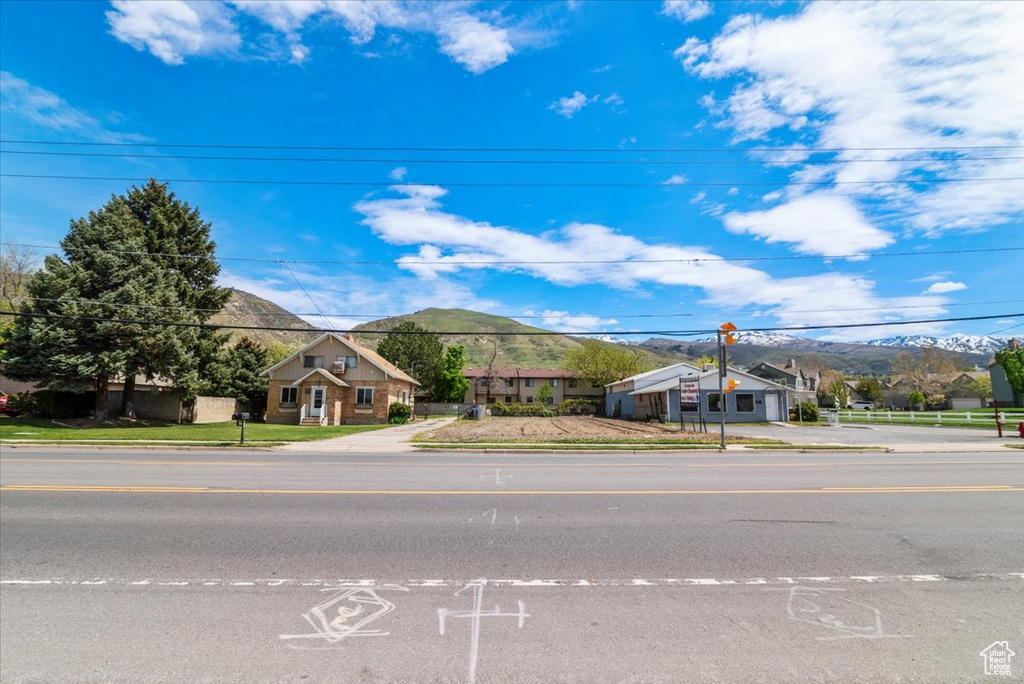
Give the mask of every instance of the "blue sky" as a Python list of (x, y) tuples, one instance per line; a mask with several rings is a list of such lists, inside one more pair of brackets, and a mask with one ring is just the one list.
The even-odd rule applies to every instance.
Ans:
[[(224, 260), (223, 283), (254, 292), (299, 313), (315, 311), (280, 260), (299, 261), (288, 266), (335, 327), (433, 306), (484, 310), (560, 330), (676, 330), (714, 327), (728, 319), (742, 327), (822, 325), (990, 315), (1024, 310), (1024, 252), (926, 254), (1024, 246), (1024, 3), (711, 3), (689, 2), (418, 3), (304, 2), (0, 3), (0, 131), (4, 140), (105, 143), (93, 146), (3, 144), (3, 174), (176, 179), (171, 188), (211, 220), (220, 255), (253, 261)], [(5, 240), (54, 245), (77, 218), (131, 182), (7, 177), (0, 184), (0, 225)], [(818, 332), (808, 336), (840, 340), (907, 334), (991, 333), (1022, 322), (1003, 320)], [(359, 182), (377, 185), (286, 185), (280, 181)], [(147, 156), (12, 155), (18, 151)], [(186, 182), (211, 179), (272, 181), (265, 184)], [(251, 146), (256, 148), (160, 147), (169, 144)], [(421, 150), (293, 149), (326, 148), (449, 148)]]

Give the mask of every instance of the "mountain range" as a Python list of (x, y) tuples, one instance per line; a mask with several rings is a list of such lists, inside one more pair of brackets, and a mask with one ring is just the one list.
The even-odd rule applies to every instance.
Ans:
[[(770, 332), (741, 332), (737, 343), (729, 348), (731, 366), (746, 367), (762, 362), (784, 365), (790, 358), (805, 369), (835, 369), (851, 375), (889, 373), (893, 359), (902, 353), (918, 354), (924, 347), (935, 347), (953, 354), (964, 367), (984, 366), (994, 353), (1005, 346), (1005, 339), (989, 336), (955, 335), (947, 337), (902, 336), (873, 340), (863, 343), (829, 342)], [(581, 339), (528, 325), (507, 317), (460, 309), (429, 308), (415, 313), (363, 323), (353, 328), (353, 334), (361, 344), (374, 348), (386, 332), (401, 322), (412, 321), (424, 328), (438, 332), (445, 344), (464, 345), (468, 367), (484, 367), (493, 360), (494, 366), (530, 368), (558, 367), (563, 365), (567, 351), (580, 347)], [(244, 335), (265, 343), (274, 342), (297, 346), (309, 341), (318, 328), (271, 302), (241, 290), (233, 290), (230, 302), (212, 321), (225, 325), (253, 326), (250, 330), (231, 330), (234, 339)], [(609, 334), (597, 339), (604, 344), (626, 346), (639, 352), (653, 368), (716, 353), (715, 337), (692, 339), (652, 338), (639, 343)], [(291, 330), (259, 330), (260, 327), (286, 328)]]

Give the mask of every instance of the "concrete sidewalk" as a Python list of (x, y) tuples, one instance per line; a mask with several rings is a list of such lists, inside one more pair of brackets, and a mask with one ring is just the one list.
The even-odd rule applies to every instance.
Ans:
[(422, 432), (441, 427), (455, 421), (456, 417), (431, 419), (385, 429), (368, 431), (340, 437), (308, 442), (293, 442), (276, 448), (277, 451), (314, 452), (329, 452), (394, 453), (415, 451), (414, 447), (408, 443), (411, 437)]

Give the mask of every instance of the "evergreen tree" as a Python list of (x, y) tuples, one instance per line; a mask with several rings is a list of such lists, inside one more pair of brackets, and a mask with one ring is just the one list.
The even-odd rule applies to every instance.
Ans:
[(151, 180), (141, 188), (133, 188), (125, 195), (113, 197), (104, 207), (72, 222), (70, 231), (60, 244), (64, 255), (46, 257), (43, 269), (33, 276), (27, 285), (31, 300), (24, 304), (6, 349), (5, 372), (13, 378), (36, 381), (55, 389), (82, 389), (86, 383), (96, 387), (96, 420), (106, 418), (107, 383), (114, 378), (125, 380), (121, 414), (131, 416), (136, 373), (170, 379), (185, 402), (196, 397), (203, 386), (207, 368), (225, 339), (211, 329), (191, 327), (207, 320), (226, 303), (229, 292), (214, 284), (219, 267), (213, 257), (214, 244), (209, 238), (209, 224), (200, 220), (198, 212), (168, 193), (166, 186)]
[[(142, 187), (132, 187), (124, 198), (129, 210), (140, 226), (146, 253), (163, 276), (165, 291), (153, 296), (162, 299), (171, 299), (178, 308), (176, 312), (165, 309), (163, 318), (189, 323), (205, 323), (225, 305), (231, 295), (229, 289), (217, 287), (216, 279), (220, 269), (215, 257), (215, 244), (210, 238), (210, 224), (202, 220), (199, 210), (180, 200), (164, 185), (152, 179)], [(207, 388), (206, 377), (219, 349), (228, 339), (212, 329), (193, 327), (166, 327), (147, 345), (140, 345), (127, 361), (121, 415), (133, 415), (135, 376), (138, 372), (150, 379), (158, 375), (170, 378), (184, 401), (191, 401)]]
[(268, 380), (259, 374), (271, 365), (268, 349), (259, 343), (247, 337), (242, 337), (234, 346), (223, 352), (222, 357), (212, 364), (210, 372), (211, 391), (218, 396), (232, 397), (248, 404), (250, 412), (256, 416), (262, 416), (266, 409)]

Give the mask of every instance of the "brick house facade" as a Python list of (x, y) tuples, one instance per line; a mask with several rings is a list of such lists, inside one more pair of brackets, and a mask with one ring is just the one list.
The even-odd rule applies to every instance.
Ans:
[(329, 333), (320, 337), (264, 372), (269, 379), (266, 419), (269, 423), (315, 425), (372, 424), (387, 422), (389, 404), (397, 402), (413, 406), (415, 389), (419, 383), (375, 352), (359, 345), (350, 338)]

